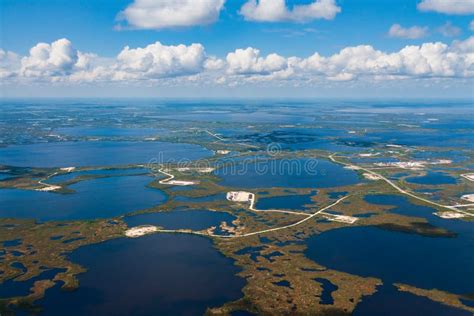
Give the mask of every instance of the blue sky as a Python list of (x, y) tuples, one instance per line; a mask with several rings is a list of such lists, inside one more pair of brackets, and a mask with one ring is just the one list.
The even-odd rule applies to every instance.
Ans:
[[(21, 58), (29, 57), (29, 50), (40, 42), (50, 44), (60, 39), (66, 39), (76, 56), (72, 58), (76, 63), (81, 53), (95, 55), (90, 67), (106, 66), (127, 71), (131, 67), (111, 66), (124, 47), (139, 48), (158, 42), (165, 46), (201, 44), (206, 57), (199, 59), (204, 64), (171, 70), (158, 64), (155, 71), (138, 78), (135, 74), (124, 82), (101, 79), (102, 90), (111, 93), (128, 85), (131, 95), (140, 94), (140, 89), (148, 94), (180, 96), (179, 87), (188, 85), (183, 80), (192, 76), (192, 90), (200, 91), (200, 87), (212, 87), (212, 81), (227, 82), (220, 87), (219, 97), (232, 90), (258, 97), (259, 92), (253, 85), (257, 82), (268, 95), (277, 90), (291, 93), (292, 89), (300, 90), (305, 95), (321, 88), (321, 81), (326, 87), (338, 80), (336, 90), (341, 89), (350, 94), (358, 87), (367, 95), (376, 86), (389, 96), (405, 90), (402, 82), (371, 80), (360, 79), (368, 75), (357, 69), (357, 74), (343, 67), (337, 70), (347, 75), (335, 80), (336, 72), (332, 71), (315, 69), (313, 74), (306, 74), (303, 80), (281, 79), (284, 66), (258, 67), (230, 71), (227, 65), (221, 65), (221, 72), (212, 75), (203, 74), (207, 81), (196, 85), (196, 76), (200, 76), (206, 60), (211, 56), (225, 63), (229, 53), (249, 47), (259, 50), (257, 58), (264, 58), (270, 54), (276, 54), (284, 58), (306, 58), (317, 52), (325, 58), (338, 53), (344, 48), (368, 45), (387, 54), (398, 52), (408, 45), (420, 45), (433, 42), (441, 42), (451, 47), (454, 41), (467, 41), (473, 35), (474, 3), (470, 0), (453, 0), (451, 7), (458, 5), (460, 10), (447, 9), (438, 3), (451, 0), (325, 0), (341, 10), (331, 18), (310, 17), (304, 18), (289, 16), (271, 21), (264, 21), (258, 17), (253, 19), (241, 14), (242, 6), (249, 0), (206, 0), (223, 2), (214, 20), (199, 21), (191, 25), (183, 26), (145, 27), (134, 25), (121, 12), (133, 4), (132, 0), (75, 1), (54, 0), (2, 0), (0, 4), (2, 31), (0, 35), (0, 49), (16, 54), (16, 59), (0, 61), (9, 74), (2, 92), (6, 95), (16, 95), (26, 88), (34, 94), (47, 88), (48, 94), (75, 95), (74, 91), (97, 96), (97, 89), (89, 82), (78, 80), (78, 75), (71, 81), (72, 72), (79, 72), (77, 65), (65, 65), (70, 68), (52, 70), (50, 65), (46, 69), (38, 69), (38, 64), (31, 60), (30, 67), (37, 67), (32, 71), (24, 71), (25, 66)], [(473, 97), (471, 75), (465, 73), (474, 67), (465, 61), (461, 66), (453, 64), (456, 73), (441, 74), (433, 70), (414, 75), (401, 66), (403, 70), (390, 70), (390, 76), (397, 75), (411, 88), (416, 81), (418, 89), (435, 92), (444, 89), (448, 96)], [(313, 4), (314, 0), (295, 1), (285, 1), (287, 12), (291, 12), (297, 6)], [(294, 74), (287, 76), (298, 76), (303, 66), (291, 67)], [(391, 34), (389, 30), (397, 23), (402, 30)], [(166, 7), (166, 1), (141, 0), (157, 4)], [(419, 9), (422, 1), (430, 2), (427, 9)], [(272, 72), (279, 72), (277, 80), (269, 79)], [(233, 74), (232, 80), (227, 78), (229, 73)], [(54, 85), (49, 84), (52, 76)], [(317, 95), (325, 94), (323, 89)], [(257, 80), (258, 75), (265, 80)]]

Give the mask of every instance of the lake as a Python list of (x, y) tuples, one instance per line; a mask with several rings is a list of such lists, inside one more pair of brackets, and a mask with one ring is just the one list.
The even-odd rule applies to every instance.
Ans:
[(427, 218), (431, 224), (445, 228), (459, 235), (454, 238), (436, 238), (385, 230), (374, 227), (345, 227), (328, 231), (321, 234), (310, 237), (307, 241), (308, 248), (305, 254), (311, 259), (329, 268), (362, 276), (369, 276), (381, 278), (385, 283), (404, 283), (427, 289), (435, 288), (458, 294), (474, 293), (474, 254), (468, 249), (474, 249), (474, 231), (471, 223), (458, 220), (444, 220), (433, 215), (434, 209), (413, 204), (405, 197), (394, 195), (372, 195), (365, 198), (367, 202), (375, 204), (394, 205), (392, 212), (410, 216), (422, 216)]
[(457, 179), (445, 173), (441, 172), (433, 172), (429, 171), (426, 175), (417, 177), (412, 177), (406, 178), (406, 181), (410, 183), (429, 185), (454, 184), (458, 183), (457, 182)]
[(73, 172), (63, 173), (65, 174), (59, 174), (49, 178), (43, 182), (51, 184), (56, 184), (70, 181), (77, 177), (82, 176), (107, 176), (128, 175), (145, 174), (149, 172), (146, 168), (128, 168), (126, 169), (103, 169), (85, 170)]
[(76, 193), (66, 194), (15, 189), (0, 189), (0, 217), (33, 218), (41, 221), (58, 220), (69, 220), (103, 218), (112, 217), (161, 204), (166, 200), (165, 194), (159, 190), (146, 187), (154, 178), (147, 176), (118, 176), (114, 177), (100, 178), (78, 182), (70, 186)]
[(158, 159), (158, 162), (176, 162), (180, 160), (193, 160), (212, 156), (212, 152), (200, 146), (188, 144), (183, 144), (160, 142), (99, 141), (95, 142), (69, 142), (41, 143), (25, 145), (12, 145), (4, 148), (0, 148), (0, 164), (24, 167), (67, 167), (74, 166), (78, 167), (87, 166), (121, 165), (137, 163), (147, 163), (154, 159)]
[(161, 134), (167, 130), (162, 129), (146, 128), (135, 128), (103, 127), (88, 127), (76, 126), (74, 127), (65, 127), (56, 129), (54, 132), (63, 135), (79, 136), (112, 137), (136, 137), (151, 136)]
[(216, 170), (215, 174), (222, 178), (221, 185), (233, 187), (250, 188), (280, 187), (299, 188), (322, 188), (355, 184), (359, 182), (359, 178), (356, 172), (346, 169), (339, 165), (326, 160), (318, 159), (261, 160), (256, 162), (250, 158), (248, 161), (241, 161), (240, 163), (224, 165), (222, 168)]
[(80, 248), (70, 256), (71, 260), (88, 268), (87, 272), (79, 276), (80, 286), (75, 292), (63, 292), (57, 286), (47, 291), (46, 297), (37, 303), (46, 309), (48, 315), (198, 315), (203, 315), (207, 307), (214, 307), (242, 297), (241, 290), (245, 283), (244, 279), (234, 275), (240, 270), (233, 265), (233, 261), (219, 254), (209, 239), (200, 236), (169, 234), (155, 234), (133, 239), (123, 238)]

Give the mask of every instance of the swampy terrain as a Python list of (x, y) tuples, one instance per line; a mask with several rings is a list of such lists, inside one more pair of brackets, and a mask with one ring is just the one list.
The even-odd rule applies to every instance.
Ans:
[(94, 100), (29, 100), (2, 100), (0, 122), (0, 314), (82, 315), (86, 314), (125, 315), (468, 315), (474, 314), (474, 204), (471, 199), (474, 192), (473, 107), (470, 101), (414, 102), (254, 100), (246, 101)]

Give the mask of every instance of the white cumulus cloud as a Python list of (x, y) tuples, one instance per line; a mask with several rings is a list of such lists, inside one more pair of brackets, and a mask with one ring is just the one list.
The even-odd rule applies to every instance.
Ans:
[(337, 6), (335, 0), (316, 0), (308, 4), (294, 5), (291, 11), (286, 5), (285, 0), (248, 0), (241, 8), (240, 12), (247, 20), (256, 21), (274, 22), (281, 21), (305, 22), (317, 19), (323, 19), (332, 20), (341, 10), (341, 8)]
[(318, 55), (314, 55), (307, 59), (302, 61), (302, 68), (333, 77), (343, 74), (348, 78), (354, 78), (366, 76), (382, 76), (391, 77), (395, 76), (406, 77), (474, 77), (474, 36), (466, 41), (454, 43), (451, 47), (443, 43), (438, 42), (407, 46), (397, 52), (391, 53), (382, 52), (368, 45), (344, 48), (338, 53), (326, 58)]
[(127, 46), (118, 54), (116, 67), (117, 71), (127, 75), (132, 79), (173, 77), (178, 76), (194, 74), (200, 72), (203, 68), (206, 57), (204, 51), (204, 47), (200, 44), (169, 46), (163, 45), (159, 42), (144, 47), (132, 49)]
[(174, 27), (183, 27), (197, 25), (204, 25), (212, 23), (216, 21), (223, 6), (225, 0), (134, 0), (134, 2), (123, 11), (119, 13), (119, 19), (126, 20), (129, 26), (140, 29), (160, 29)]
[(458, 15), (465, 15), (474, 14), (474, 0), (422, 0), (417, 6), (419, 10), (424, 11), (429, 11), (447, 14)]
[(244, 49), (236, 49), (234, 52), (228, 53), (226, 59), (229, 73), (240, 74), (268, 74), (272, 72), (283, 70), (287, 65), (286, 58), (274, 53), (263, 57), (260, 56), (260, 50), (251, 47)]
[(11, 52), (0, 50), (0, 77), (9, 83), (30, 81), (53, 82), (67, 84), (100, 83), (131, 85), (136, 84), (178, 86), (187, 83), (204, 86), (217, 83), (232, 86), (244, 83), (257, 84), (261, 82), (283, 85), (312, 85), (324, 82), (370, 81), (375, 82), (397, 79), (431, 79), (462, 80), (466, 78), (474, 79), (474, 35), (464, 40), (457, 40), (448, 45), (441, 42), (431, 42), (418, 45), (409, 45), (396, 52), (387, 52), (377, 49), (370, 45), (362, 45), (346, 47), (331, 55), (324, 56), (316, 52), (309, 56), (283, 56), (277, 53), (263, 54), (256, 48), (250, 47), (229, 52), (224, 59), (207, 55), (202, 44), (180, 45), (167, 45), (157, 42), (143, 47), (131, 48), (127, 46), (120, 51), (116, 57), (106, 58), (76, 50), (68, 39), (61, 39), (50, 44), (42, 43), (35, 45), (27, 56), (21, 57)]
[(390, 28), (388, 33), (390, 37), (395, 37), (409, 39), (418, 39), (423, 37), (427, 35), (428, 33), (428, 28), (426, 27), (414, 26), (406, 28), (403, 27), (399, 24), (393, 24)]
[(26, 77), (51, 77), (67, 75), (73, 72), (74, 68), (79, 60), (79, 52), (74, 48), (69, 40), (64, 38), (53, 42), (51, 44), (45, 43), (39, 43), (30, 49), (29, 56), (23, 57), (21, 61), (21, 74)]

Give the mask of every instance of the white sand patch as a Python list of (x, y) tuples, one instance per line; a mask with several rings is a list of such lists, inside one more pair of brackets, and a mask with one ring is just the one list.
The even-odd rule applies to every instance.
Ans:
[(363, 175), (366, 179), (371, 180), (380, 180), (381, 178), (377, 175), (369, 173), (363, 173)]
[(217, 150), (216, 153), (220, 155), (225, 155), (230, 153), (230, 151), (228, 150)]
[(197, 168), (187, 167), (180, 167), (175, 169), (180, 172), (195, 171), (201, 173), (210, 173), (214, 171), (215, 169), (216, 168), (208, 167)]
[(430, 161), (415, 161), (393, 162), (389, 162), (385, 163), (383, 162), (375, 163), (375, 166), (382, 167), (395, 167), (403, 169), (414, 170), (419, 170), (423, 169), (428, 165), (429, 165), (451, 164), (452, 162), (453, 161), (446, 159), (438, 159), (440, 160)]
[(197, 168), (196, 171), (200, 173), (211, 173), (216, 169), (212, 167), (206, 167), (204, 168)]
[(125, 235), (128, 237), (132, 238), (136, 238), (148, 234), (156, 232), (158, 230), (156, 226), (149, 225), (145, 225), (143, 226), (139, 226), (131, 228), (125, 231)]
[(378, 153), (362, 153), (357, 156), (361, 157), (371, 157), (379, 155), (381, 153), (376, 152)]
[(360, 170), (360, 167), (353, 165), (347, 165), (349, 166), (344, 166), (344, 169), (355, 170)]
[(462, 177), (470, 181), (474, 181), (474, 173), (467, 173), (465, 174), (461, 174), (461, 178)]
[[(192, 169), (188, 167), (182, 167), (180, 168), (176, 168), (177, 171), (182, 172), (190, 171)], [(171, 170), (167, 170), (165, 171), (169, 171)]]
[(166, 184), (172, 185), (185, 186), (194, 185), (198, 183), (199, 182), (194, 181), (176, 180), (170, 180), (163, 183)]
[(440, 212), (432, 213), (435, 215), (445, 219), (453, 219), (466, 217), (468, 215), (466, 215), (462, 213), (451, 211), (446, 211), (444, 212)]
[(53, 191), (61, 189), (61, 186), (53, 185), (48, 185), (48, 186), (41, 188), (36, 189), (36, 191), (45, 191), (43, 192), (49, 191)]
[(461, 195), (461, 199), (471, 202), (473, 202), (474, 204), (474, 194), (467, 194), (462, 196)]
[(348, 224), (352, 224), (355, 223), (358, 219), (358, 218), (350, 216), (345, 215), (341, 215), (326, 213), (320, 213), (323, 214), (323, 217), (330, 221), (334, 221)]
[(398, 124), (398, 126), (402, 127), (415, 128), (420, 126), (408, 124)]
[(249, 202), (252, 198), (253, 194), (249, 192), (243, 191), (230, 191), (232, 192), (227, 192), (226, 196), (227, 200), (235, 202)]
[(75, 171), (74, 170), (77, 168), (75, 167), (64, 167), (59, 169), (62, 171), (69, 172)]
[(435, 165), (442, 164), (451, 164), (452, 162), (452, 160), (446, 159), (440, 159), (436, 161), (429, 162), (429, 164)]
[(175, 178), (174, 175), (170, 174), (167, 172), (165, 172), (170, 170), (161, 170), (161, 169), (158, 171), (165, 175), (169, 177), (165, 179), (159, 181), (160, 184), (174, 185), (183, 186), (187, 186), (197, 184), (199, 183), (199, 181), (195, 181), (177, 180), (172, 180)]

